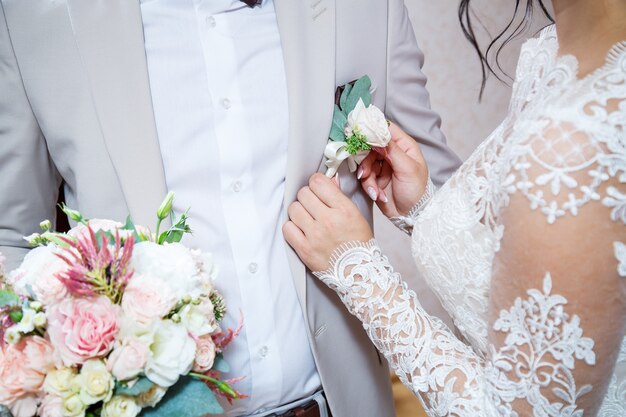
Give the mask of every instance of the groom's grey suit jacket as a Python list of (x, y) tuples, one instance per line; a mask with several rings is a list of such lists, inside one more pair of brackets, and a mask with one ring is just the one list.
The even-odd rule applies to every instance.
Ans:
[[(0, 250), (9, 258), (9, 266), (16, 266), (28, 249), (22, 237), (36, 231), (41, 220), (54, 218), (59, 184), (64, 180), (67, 204), (90, 217), (123, 219), (129, 212), (137, 224), (152, 225), (158, 205), (167, 192), (150, 95), (139, 0), (0, 0)], [(458, 167), (459, 161), (445, 145), (438, 116), (430, 108), (422, 68), (423, 60), (402, 0), (275, 0), (287, 76), (290, 120), (285, 208), (293, 201), (299, 188), (306, 184), (310, 175), (320, 169), (331, 123), (335, 88), (367, 73), (373, 80), (375, 104), (421, 143), (435, 183), (441, 183)], [(293, 253), (289, 255), (298, 294), (305, 313), (312, 350), (334, 417), (385, 417), (394, 415), (387, 368), (369, 341), (359, 322), (349, 315), (334, 293), (315, 280)], [(372, 205), (360, 190), (353, 175), (342, 175), (342, 186), (371, 220)]]

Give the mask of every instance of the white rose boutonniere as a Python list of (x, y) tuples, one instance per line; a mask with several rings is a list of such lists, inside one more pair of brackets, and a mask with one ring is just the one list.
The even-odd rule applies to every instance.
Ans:
[(330, 139), (325, 151), (327, 171), (326, 175), (330, 177), (334, 176), (342, 163), (347, 160), (351, 172), (355, 172), (358, 166), (365, 158), (373, 148), (385, 149), (391, 139), (388, 123), (382, 111), (371, 103), (372, 99), (370, 91), (371, 85), (371, 79), (366, 75), (356, 81), (338, 89), (338, 102), (335, 106), (331, 131), (329, 135)]

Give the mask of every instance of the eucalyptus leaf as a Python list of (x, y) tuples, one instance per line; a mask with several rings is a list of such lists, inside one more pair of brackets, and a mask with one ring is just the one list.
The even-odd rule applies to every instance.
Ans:
[(216, 355), (212, 369), (221, 372), (225, 373), (230, 371), (230, 367), (228, 363), (225, 360), (222, 354), (217, 354), (219, 355)]
[(205, 383), (191, 377), (181, 377), (174, 386), (169, 388), (163, 399), (153, 408), (145, 408), (139, 416), (146, 417), (200, 417), (209, 414), (220, 414), (224, 412), (215, 395), (208, 387)]
[(353, 110), (360, 99), (362, 99), (366, 107), (371, 104), (371, 92), (370, 94), (371, 82), (369, 76), (365, 75), (356, 81), (347, 98), (345, 106), (343, 110), (348, 114)]
[(333, 121), (331, 131), (329, 136), (331, 140), (336, 141), (345, 141), (345, 135), (344, 131), (347, 123), (347, 117), (336, 104), (333, 115)]
[(340, 102), (339, 104), (341, 108), (341, 109), (345, 110), (346, 103), (349, 95), (354, 85), (350, 84), (345, 85), (345, 86), (340, 98)]
[(17, 296), (14, 292), (6, 290), (0, 290), (0, 307), (5, 307), (10, 306), (10, 307), (19, 305), (20, 301), (19, 296)]
[(155, 384), (146, 377), (140, 377), (137, 382), (135, 382), (130, 388), (126, 383), (122, 382), (117, 382), (115, 388), (115, 395), (124, 395), (134, 397), (141, 395), (149, 391)]

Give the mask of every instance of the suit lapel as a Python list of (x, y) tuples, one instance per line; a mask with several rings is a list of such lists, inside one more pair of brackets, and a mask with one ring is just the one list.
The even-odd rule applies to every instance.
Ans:
[[(284, 206), (286, 210), (289, 204), (295, 200), (298, 190), (307, 183), (309, 177), (319, 169), (332, 121), (335, 87), (335, 0), (274, 0), (275, 4), (282, 45), (287, 78), (289, 109), (289, 136), (287, 169)], [(289, 248), (290, 263), (299, 297), (303, 306), (306, 302), (306, 275), (304, 266), (295, 253)]]
[(100, 126), (109, 154), (118, 176), (131, 215), (138, 224), (152, 224), (156, 210), (166, 193), (166, 185), (152, 107), (144, 43), (140, 6), (138, 0), (68, 0), (68, 7), (76, 40), (89, 80), (94, 104), (99, 118)]

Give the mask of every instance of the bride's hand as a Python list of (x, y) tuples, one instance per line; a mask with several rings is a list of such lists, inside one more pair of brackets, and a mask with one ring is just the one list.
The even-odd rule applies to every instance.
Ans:
[(407, 215), (418, 202), (426, 190), (428, 175), (427, 165), (417, 142), (396, 125), (392, 123), (390, 127), (392, 138), (384, 154), (372, 151), (360, 166), (358, 173), (363, 189), (376, 203), (383, 213), (389, 218)]
[(308, 187), (304, 187), (298, 192), (297, 201), (291, 204), (288, 210), (290, 220), (283, 227), (283, 233), (286, 239), (309, 269), (313, 271), (322, 271), (328, 269), (333, 251), (343, 243), (351, 241), (367, 242), (372, 238), (373, 234), (370, 226), (357, 207), (349, 198), (344, 195), (333, 180), (321, 174), (314, 174), (310, 179)]

